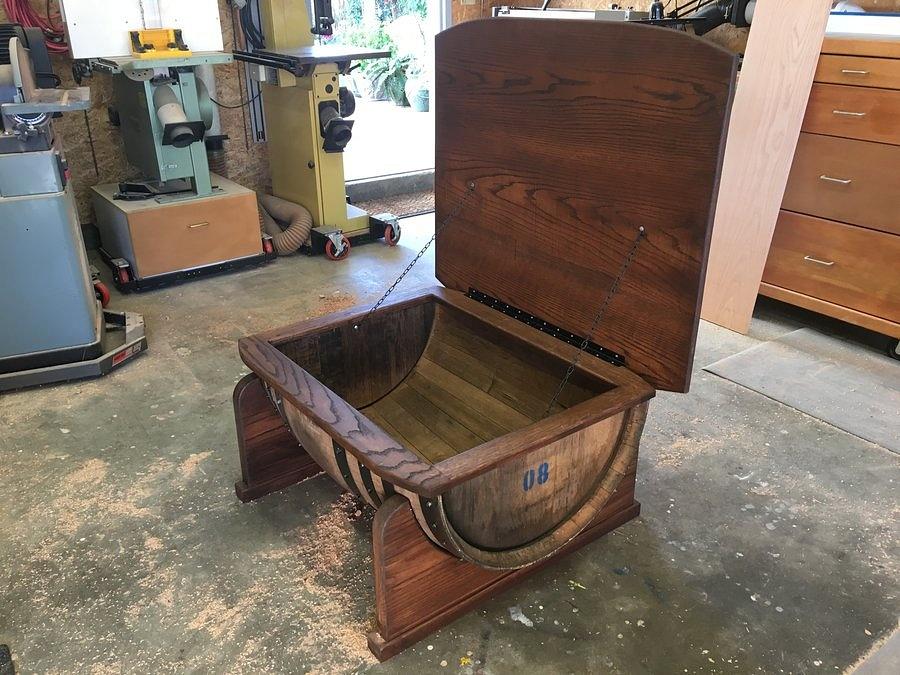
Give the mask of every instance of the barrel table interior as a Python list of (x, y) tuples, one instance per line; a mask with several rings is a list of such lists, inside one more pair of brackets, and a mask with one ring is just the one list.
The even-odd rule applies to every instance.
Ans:
[[(549, 413), (556, 413), (612, 388), (610, 383), (581, 376), (564, 389), (558, 402), (547, 410), (566, 364), (547, 361), (513, 343), (498, 340), (498, 332), (489, 325), (465, 320), (465, 316), (439, 305), (434, 311), (430, 336), (410, 372), (388, 392), (360, 408), (361, 412), (426, 461), (435, 463), (538, 421)], [(367, 382), (377, 380), (364, 364), (356, 375)], [(283, 346), (281, 351), (293, 351)], [(385, 359), (376, 357), (376, 363)]]
[(245, 502), (322, 472), (378, 510), (372, 528), (376, 629), (368, 636), (371, 650), (386, 659), (555, 559), (637, 516), (635, 493), (638, 445), (654, 390), (686, 392), (689, 384), (709, 242), (736, 70), (735, 56), (694, 37), (662, 28), (606, 22), (511, 19), (464, 22), (436, 38), (436, 275), (442, 286), (382, 299), (374, 311), (365, 306), (242, 338), (238, 351), (253, 373), (239, 383), (234, 396), (242, 474), (236, 493)]

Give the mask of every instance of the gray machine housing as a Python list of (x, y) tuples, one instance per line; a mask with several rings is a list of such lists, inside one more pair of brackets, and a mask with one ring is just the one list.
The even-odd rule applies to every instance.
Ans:
[[(147, 348), (140, 316), (104, 312), (96, 295), (65, 160), (54, 133), (52, 119), (55, 113), (89, 108), (89, 90), (81, 88), (67, 92), (38, 88), (30, 51), (24, 45), (20, 29), (9, 39), (8, 63), (0, 63), (0, 286), (0, 391), (49, 382), (101, 374)], [(33, 50), (44, 48), (42, 36), (32, 46)], [(9, 26), (0, 26), (0, 34), (10, 34)]]

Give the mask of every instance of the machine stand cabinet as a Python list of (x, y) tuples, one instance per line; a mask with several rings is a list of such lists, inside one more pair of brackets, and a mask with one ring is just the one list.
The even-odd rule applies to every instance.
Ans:
[[(690, 380), (708, 248), (736, 70), (734, 55), (687, 34), (640, 25), (509, 18), (468, 22), (441, 33), (436, 40), (436, 205), (435, 273), (442, 286), (382, 298), (374, 311), (364, 306), (242, 338), (238, 352), (252, 373), (238, 384), (234, 398), (242, 472), (236, 494), (248, 501), (322, 472), (377, 510), (373, 526), (376, 630), (369, 635), (369, 647), (381, 660), (391, 656), (556, 559), (639, 515), (635, 489), (638, 449), (650, 400), (658, 389), (686, 393)], [(646, 184), (651, 170), (655, 190), (637, 193), (632, 187)]]
[(92, 58), (88, 64), (93, 71), (109, 73), (113, 84), (113, 104), (110, 108), (110, 123), (119, 127), (128, 162), (141, 173), (138, 179), (93, 187), (92, 199), (102, 243), (101, 255), (111, 268), (118, 288), (124, 292), (146, 290), (177, 281), (253, 265), (275, 259), (272, 242), (261, 233), (255, 192), (210, 171), (206, 141), (219, 150), (226, 137), (215, 132), (215, 105), (199, 69), (232, 62), (232, 55), (221, 52), (193, 52), (177, 49), (178, 40), (168, 52), (148, 50), (127, 56)]
[(261, 263), (273, 259), (275, 255), (268, 237), (260, 234), (255, 192), (211, 173), (214, 188), (209, 196), (184, 198), (174, 195), (134, 201), (116, 198), (120, 188), (115, 184), (98, 185), (92, 188), (93, 203), (102, 243), (101, 255), (113, 271), (116, 286), (122, 291), (147, 290), (179, 280), (221, 272)]

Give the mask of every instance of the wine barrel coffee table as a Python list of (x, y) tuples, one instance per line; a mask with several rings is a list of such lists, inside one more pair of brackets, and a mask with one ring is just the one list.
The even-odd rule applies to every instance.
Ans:
[(709, 240), (736, 69), (735, 56), (698, 38), (663, 28), (597, 21), (506, 19), (467, 22), (441, 33), (436, 40), (436, 275), (443, 286), (388, 298), (373, 311), (366, 306), (241, 339), (239, 353), (252, 372), (237, 385), (234, 400), (243, 476), (236, 489), (240, 500), (252, 500), (321, 472), (377, 509), (373, 534), (377, 630), (369, 635), (370, 648), (383, 660), (557, 557), (628, 521), (640, 512), (634, 494), (638, 447), (649, 403), (657, 389), (685, 392), (689, 385)]

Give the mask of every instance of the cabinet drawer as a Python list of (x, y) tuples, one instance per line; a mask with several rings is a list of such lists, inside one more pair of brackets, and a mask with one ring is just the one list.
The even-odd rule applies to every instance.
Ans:
[(801, 133), (783, 201), (783, 209), (855, 224), (900, 235), (900, 147), (891, 145), (805, 133)]
[(262, 249), (255, 195), (250, 193), (215, 197), (179, 202), (164, 206), (137, 211), (129, 214), (128, 219), (137, 267), (142, 277), (146, 277), (203, 266), (262, 253)]
[(898, 236), (793, 213), (782, 211), (778, 220), (763, 277), (764, 282), (896, 322), (900, 319), (900, 240)]
[(813, 84), (802, 129), (807, 132), (894, 144), (900, 144), (900, 91), (829, 84)]
[(814, 82), (894, 89), (900, 89), (900, 59), (876, 58), (822, 54), (819, 60)]

